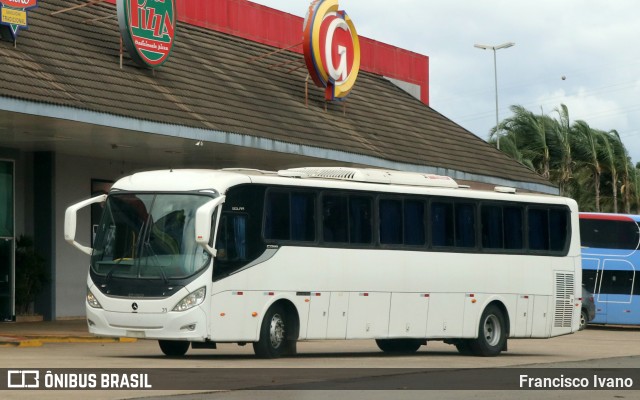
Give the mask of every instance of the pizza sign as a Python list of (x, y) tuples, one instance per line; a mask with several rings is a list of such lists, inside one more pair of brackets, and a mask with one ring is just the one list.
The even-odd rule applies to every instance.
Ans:
[(175, 39), (176, 13), (175, 0), (117, 0), (117, 9), (120, 31), (126, 48), (134, 61), (144, 67), (156, 68), (163, 64), (168, 58), (172, 49)]
[(303, 49), (305, 61), (311, 77), (317, 86), (326, 88), (324, 97), (328, 100), (342, 100), (348, 95), (355, 83), (360, 67), (360, 48), (359, 39), (353, 22), (344, 11), (339, 10), (338, 0), (314, 0), (310, 5), (304, 22), (303, 41)]
[(3, 32), (9, 32), (14, 41), (15, 39), (16, 41), (19, 29), (28, 29), (27, 16), (27, 10), (37, 7), (37, 0), (0, 0), (0, 23)]

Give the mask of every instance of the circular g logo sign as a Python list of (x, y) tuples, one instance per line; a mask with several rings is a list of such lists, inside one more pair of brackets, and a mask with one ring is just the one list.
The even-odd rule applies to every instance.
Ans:
[(360, 47), (358, 35), (351, 20), (344, 11), (338, 10), (338, 0), (315, 0), (310, 5), (304, 23), (303, 50), (306, 64), (311, 77), (317, 86), (326, 88), (325, 96), (327, 100), (343, 99), (348, 95), (355, 83), (360, 67)]

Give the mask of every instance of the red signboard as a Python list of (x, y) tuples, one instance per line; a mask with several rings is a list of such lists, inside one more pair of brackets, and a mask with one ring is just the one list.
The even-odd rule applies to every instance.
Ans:
[(360, 47), (358, 35), (351, 20), (344, 11), (338, 10), (338, 0), (314, 0), (311, 4), (304, 22), (303, 33), (303, 50), (306, 64), (311, 77), (317, 86), (326, 88), (326, 100), (340, 100), (345, 98), (354, 86), (360, 67)]
[[(203, 28), (225, 33), (279, 48), (289, 48), (294, 44), (300, 42), (300, 31), (304, 22), (301, 17), (280, 11), (245, 0), (175, 0), (179, 21)], [(421, 99), (425, 104), (429, 104), (429, 58), (424, 55), (364, 37), (360, 37), (361, 53), (361, 70), (418, 85), (421, 91)], [(302, 45), (290, 49), (302, 54)], [(116, 0), (103, 0), (108, 3), (116, 4)]]
[(25, 9), (32, 8), (36, 6), (37, 6), (37, 0), (0, 0), (0, 3), (8, 7), (10, 7), (18, 9)]
[(175, 0), (118, 0), (117, 5), (119, 26), (125, 46), (134, 61), (143, 66), (154, 68), (160, 66), (168, 59), (175, 40), (176, 11)]

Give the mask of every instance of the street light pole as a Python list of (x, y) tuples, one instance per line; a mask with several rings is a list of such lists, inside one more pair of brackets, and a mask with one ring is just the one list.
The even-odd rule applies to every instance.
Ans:
[(494, 73), (495, 95), (495, 103), (496, 125), (496, 135), (497, 149), (500, 150), (500, 140), (499, 131), (498, 124), (499, 126), (498, 103), (498, 94), (497, 71), (497, 64), (496, 51), (500, 49), (508, 48), (513, 46), (516, 44), (513, 42), (508, 42), (500, 45), (494, 46), (485, 45), (479, 44), (474, 44), (474, 47), (485, 50), (493, 50), (494, 66)]

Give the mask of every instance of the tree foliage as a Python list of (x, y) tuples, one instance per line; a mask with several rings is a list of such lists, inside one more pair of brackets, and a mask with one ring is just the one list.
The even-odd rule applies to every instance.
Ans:
[(571, 123), (568, 108), (563, 104), (548, 115), (543, 113), (537, 114), (519, 105), (511, 106), (512, 116), (501, 121), (499, 125), (491, 130), (489, 142), (499, 146), (500, 150), (558, 186), (561, 195), (574, 198), (579, 204), (581, 211), (640, 213), (640, 163), (634, 165), (617, 131), (605, 131), (592, 128), (587, 122), (580, 120)]

